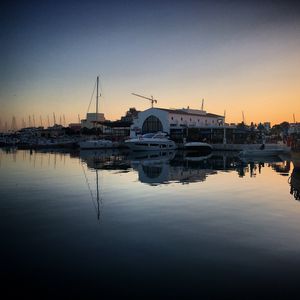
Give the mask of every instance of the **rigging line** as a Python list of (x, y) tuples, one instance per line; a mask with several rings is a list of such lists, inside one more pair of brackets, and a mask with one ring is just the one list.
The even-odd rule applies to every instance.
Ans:
[(91, 97), (87, 111), (88, 113), (92, 102), (92, 101), (96, 87), (97, 81), (95, 81), (95, 82), (92, 95), (91, 96)]
[(85, 178), (87, 184), (91, 197), (92, 202), (96, 213), (97, 213), (97, 209), (94, 199), (92, 191), (89, 183), (87, 177), (86, 173), (84, 169), (83, 164), (81, 164)]

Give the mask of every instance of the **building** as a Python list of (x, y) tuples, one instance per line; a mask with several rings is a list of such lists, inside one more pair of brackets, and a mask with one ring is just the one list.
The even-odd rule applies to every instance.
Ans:
[(135, 118), (136, 118), (139, 112), (139, 111), (135, 110), (137, 109), (133, 107), (134, 108), (130, 108), (126, 113), (124, 117), (123, 115), (120, 120), (121, 122), (132, 123), (134, 119)]
[(80, 132), (81, 128), (81, 123), (71, 123), (70, 122), (69, 127), (73, 132), (78, 133)]
[(289, 125), (288, 134), (290, 134), (288, 135), (295, 134), (299, 135), (300, 133), (300, 123), (290, 123)]
[(266, 131), (269, 132), (271, 129), (271, 123), (269, 122), (264, 122), (263, 125)]
[(130, 136), (134, 137), (139, 134), (145, 134), (145, 133), (161, 131), (165, 132), (172, 136), (173, 135), (183, 135), (186, 131), (190, 129), (213, 128), (219, 128), (225, 125), (225, 117), (207, 112), (203, 110), (192, 109), (188, 108), (178, 109), (150, 108), (146, 110), (138, 113), (137, 117), (133, 119), (133, 124), (131, 125)]
[(118, 141), (122, 141), (130, 136), (130, 125), (133, 123), (129, 122), (117, 121), (110, 122), (112, 121), (107, 121), (100, 124), (102, 128), (102, 131), (105, 136), (110, 137), (111, 140)]
[(104, 114), (102, 113), (87, 113), (86, 118), (86, 119), (81, 120), (81, 128), (86, 128), (91, 129), (95, 127), (95, 123), (98, 122), (104, 122), (105, 120)]

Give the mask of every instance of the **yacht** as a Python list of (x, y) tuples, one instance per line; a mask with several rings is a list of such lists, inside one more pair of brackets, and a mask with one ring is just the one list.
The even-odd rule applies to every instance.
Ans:
[(176, 149), (176, 145), (174, 141), (173, 141), (168, 138), (166, 133), (158, 132), (156, 133), (148, 133), (136, 138), (133, 138), (125, 141), (125, 145), (129, 147), (131, 150), (138, 151), (160, 150), (171, 150)]

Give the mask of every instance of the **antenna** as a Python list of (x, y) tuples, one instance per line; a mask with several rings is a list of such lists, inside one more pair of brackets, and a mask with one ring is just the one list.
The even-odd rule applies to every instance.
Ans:
[(153, 104), (158, 102), (158, 100), (154, 99), (152, 95), (151, 98), (140, 95), (135, 93), (131, 93), (132, 95), (142, 98), (149, 100), (150, 100), (151, 104), (152, 109), (153, 108)]
[(226, 110), (224, 110), (224, 121), (226, 117)]
[(62, 125), (62, 119), (60, 114), (60, 119), (59, 124)]
[(203, 111), (204, 109), (204, 97), (202, 100), (201, 110)]
[(35, 118), (33, 114), (33, 127), (35, 127)]
[(56, 123), (56, 119), (54, 111), (53, 114), (54, 126)]
[(65, 115), (63, 113), (63, 122), (64, 128), (66, 125)]
[(31, 118), (30, 114), (28, 118), (29, 123), (29, 127), (32, 127)]
[(295, 114), (293, 112), (293, 117), (294, 123), (296, 123)]
[(42, 128), (43, 126), (42, 117), (40, 115), (40, 124)]
[(242, 111), (242, 118), (244, 125), (245, 123), (244, 111)]
[(50, 122), (49, 115), (47, 115), (48, 127), (50, 127)]
[(78, 113), (78, 123), (81, 123), (80, 119), (80, 115)]

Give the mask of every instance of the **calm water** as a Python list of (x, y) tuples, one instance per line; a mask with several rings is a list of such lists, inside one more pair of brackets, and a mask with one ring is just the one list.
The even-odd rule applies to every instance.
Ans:
[(98, 298), (108, 295), (112, 297), (116, 295), (147, 296), (170, 298), (192, 296), (203, 299), (217, 298), (254, 298), (270, 296), (286, 299), (293, 296), (298, 289), (300, 274), (300, 204), (296, 190), (292, 192), (290, 182), (299, 190), (299, 172), (293, 169), (292, 162), (271, 158), (264, 161), (244, 162), (230, 154), (215, 153), (207, 158), (188, 157), (179, 152), (126, 155), (118, 152), (51, 153), (47, 152), (9, 151), (0, 150), (1, 269), (6, 287), (14, 285), (11, 294), (21, 290), (24, 295), (31, 292), (53, 295), (93, 295)]

